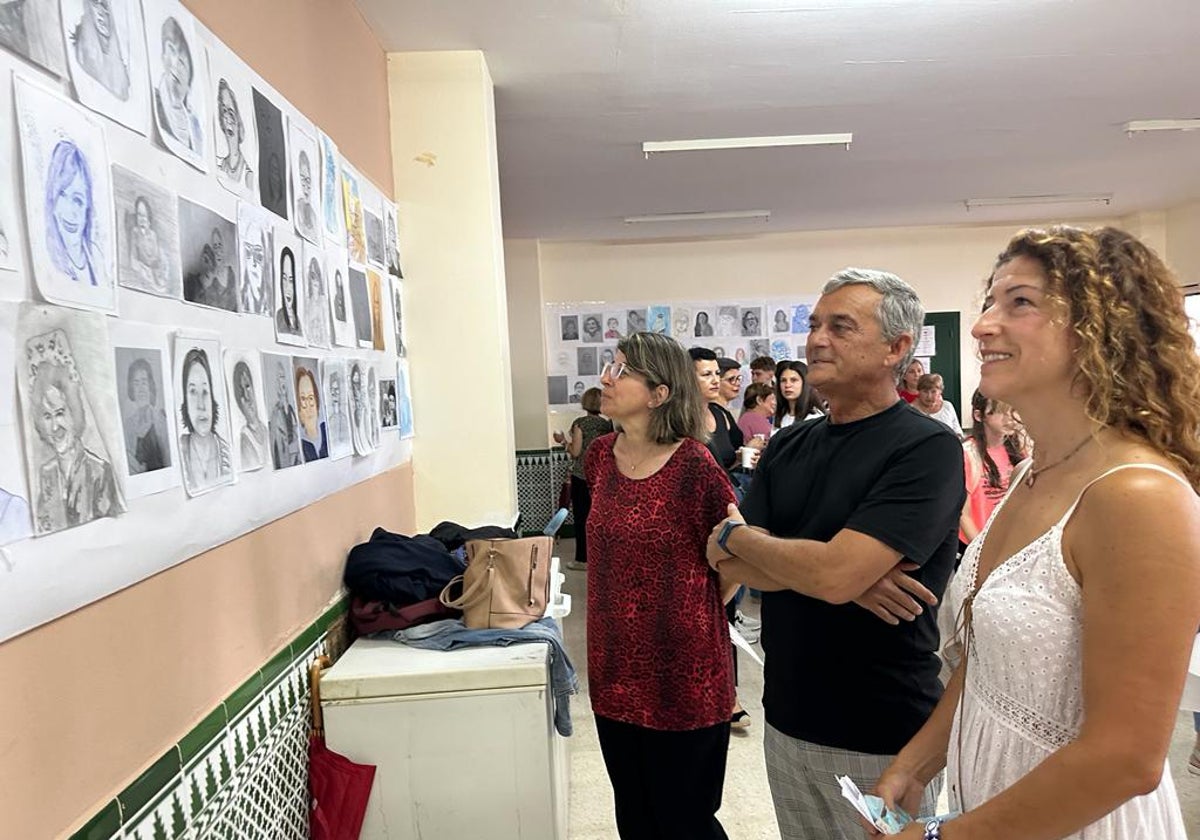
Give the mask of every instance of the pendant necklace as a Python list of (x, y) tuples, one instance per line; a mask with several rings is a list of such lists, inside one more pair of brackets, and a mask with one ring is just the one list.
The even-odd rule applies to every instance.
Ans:
[(1089, 434), (1064, 456), (1046, 466), (1041, 467), (1031, 466), (1029, 473), (1024, 482), (1027, 487), (1032, 488), (1036, 480), (1039, 475), (1064, 463), (1085, 447), (1087, 443), (1094, 439), (1093, 435)]

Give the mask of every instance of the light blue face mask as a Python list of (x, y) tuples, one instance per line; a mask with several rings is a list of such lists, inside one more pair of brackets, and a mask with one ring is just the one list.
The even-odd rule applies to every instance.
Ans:
[[(885, 835), (897, 834), (914, 819), (900, 807), (890, 810), (879, 796), (862, 794), (855, 783), (848, 776), (838, 776), (837, 779), (841, 788), (843, 796), (855, 810)], [(955, 813), (937, 817), (944, 822), (959, 814)]]

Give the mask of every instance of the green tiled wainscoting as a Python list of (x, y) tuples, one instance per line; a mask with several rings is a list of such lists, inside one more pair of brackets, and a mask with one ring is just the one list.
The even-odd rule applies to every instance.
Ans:
[[(556, 510), (560, 489), (568, 473), (571, 460), (562, 448), (542, 450), (517, 450), (516, 455), (517, 486), (522, 535), (540, 534)], [(573, 536), (573, 519), (569, 517), (559, 533), (560, 536)]]
[(308, 839), (307, 751), (310, 720), (308, 668), (317, 655), (329, 652), (331, 626), (346, 614), (345, 599), (326, 611), (318, 620), (282, 650), (72, 836), (71, 840), (302, 840)]

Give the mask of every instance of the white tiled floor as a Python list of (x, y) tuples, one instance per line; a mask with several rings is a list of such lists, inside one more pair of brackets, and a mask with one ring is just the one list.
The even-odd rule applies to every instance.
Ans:
[[(572, 595), (573, 613), (566, 618), (564, 629), (568, 651), (580, 678), (581, 694), (571, 699), (575, 732), (571, 741), (570, 840), (612, 840), (616, 837), (611, 790), (598, 745), (587, 690), (586, 643), (586, 572), (569, 571), (564, 590)], [(739, 698), (753, 720), (749, 729), (732, 735), (720, 819), (731, 840), (777, 840), (780, 836), (776, 825), (762, 755), (762, 670), (743, 654), (739, 658)], [(1191, 713), (1180, 713), (1169, 756), (1189, 838), (1200, 840), (1200, 776), (1189, 775), (1186, 765), (1194, 742)], [(566, 538), (559, 543), (558, 552), (564, 563), (573, 556), (574, 542)], [(746, 598), (742, 611), (757, 618), (759, 606)]]

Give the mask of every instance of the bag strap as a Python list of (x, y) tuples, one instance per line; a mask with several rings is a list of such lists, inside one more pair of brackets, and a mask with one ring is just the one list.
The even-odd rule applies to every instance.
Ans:
[(459, 575), (454, 578), (444, 587), (439, 596), (439, 600), (444, 606), (462, 610), (483, 600), (491, 591), (494, 569), (489, 565), (486, 576), (481, 576), (470, 589), (464, 591), (458, 599), (451, 599), (449, 594), (455, 583), (464, 583), (464, 575)]

